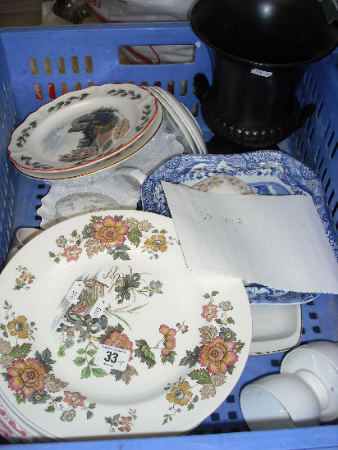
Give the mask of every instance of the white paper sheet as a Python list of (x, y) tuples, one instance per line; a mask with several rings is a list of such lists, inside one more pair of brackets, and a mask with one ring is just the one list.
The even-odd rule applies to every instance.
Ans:
[(193, 270), (204, 270), (221, 272), (241, 278), (244, 282), (261, 284), (273, 288), (289, 291), (319, 293), (338, 293), (338, 264), (319, 217), (311, 198), (301, 195), (270, 196), (250, 195), (211, 194), (162, 181), (163, 187), (178, 236), (181, 242), (187, 266)]

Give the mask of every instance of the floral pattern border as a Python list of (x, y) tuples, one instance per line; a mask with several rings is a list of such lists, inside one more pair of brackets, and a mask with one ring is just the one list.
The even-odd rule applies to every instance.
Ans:
[[(201, 304), (202, 325), (199, 329), (200, 341), (194, 348), (184, 347), (179, 352), (182, 336), (190, 332), (190, 325), (182, 319), (175, 323), (166, 322), (157, 324), (158, 338), (144, 339), (142, 335), (130, 337), (128, 324), (115, 315), (113, 325), (102, 316), (90, 318), (80, 312), (75, 321), (65, 319), (60, 325), (60, 345), (55, 351), (47, 346), (35, 349), (34, 344), (37, 325), (28, 319), (28, 315), (18, 314), (9, 302), (4, 301), (4, 312), (0, 327), (0, 366), (3, 370), (0, 375), (4, 380), (17, 405), (26, 404), (58, 420), (68, 427), (68, 424), (84, 424), (95, 416), (95, 422), (106, 422), (108, 434), (133, 432), (139, 413), (132, 407), (106, 413), (104, 417), (100, 417), (97, 405), (88, 399), (80, 389), (71, 389), (66, 381), (54, 372), (55, 363), (72, 348), (73, 364), (79, 368), (79, 378), (85, 380), (91, 376), (97, 378), (112, 376), (112, 381), (128, 385), (141, 367), (147, 371), (158, 365), (168, 366), (186, 366), (186, 375), (165, 386), (162, 401), (168, 407), (160, 408), (163, 416), (162, 426), (174, 421), (177, 414), (184, 412), (188, 414), (204, 400), (216, 396), (218, 389), (225, 384), (231, 375), (236, 372), (236, 364), (244, 345), (235, 333), (231, 302), (221, 297), (218, 291), (211, 291), (204, 295), (205, 302)], [(131, 248), (136, 247), (147, 256), (155, 261), (168, 251), (170, 245), (180, 245), (166, 230), (154, 227), (150, 222), (123, 215), (92, 216), (82, 229), (59, 236), (56, 240), (56, 250), (48, 253), (52, 264), (65, 264), (76, 263), (82, 257), (90, 258), (101, 252), (112, 256), (111, 272), (114, 276), (114, 287), (117, 306), (131, 313), (144, 305), (131, 303), (135, 297), (152, 299), (162, 294), (165, 287), (162, 281), (131, 271), (121, 271), (118, 265), (114, 266), (114, 260), (121, 259), (128, 264)], [(92, 340), (97, 343), (128, 350), (130, 355), (126, 370), (122, 372), (117, 370), (105, 371), (95, 363), (95, 347), (87, 344)], [(32, 289), (38, 281), (26, 267), (17, 266), (16, 270), (24, 275), (24, 285), (14, 290)], [(69, 247), (75, 252), (69, 255)], [(120, 248), (122, 244), (129, 248)]]
[(239, 356), (245, 344), (238, 338), (232, 327), (236, 322), (229, 313), (234, 308), (229, 300), (217, 302), (218, 290), (210, 293), (206, 293), (204, 297), (208, 303), (202, 306), (202, 311), (201, 315), (206, 324), (200, 328), (200, 345), (191, 350), (186, 350), (186, 356), (181, 359), (179, 366), (188, 366), (191, 370), (185, 378), (181, 377), (174, 383), (169, 383), (165, 388), (165, 397), (169, 405), (168, 412), (164, 414), (162, 425), (172, 422), (175, 416), (185, 410), (189, 411), (193, 410), (198, 402), (216, 396), (217, 388), (225, 384), (228, 376), (234, 373)]
[(169, 235), (165, 229), (158, 230), (147, 220), (139, 221), (135, 218), (115, 215), (116, 216), (92, 216), (90, 221), (81, 231), (75, 230), (68, 236), (60, 235), (56, 241), (58, 249), (49, 251), (49, 256), (53, 259), (55, 263), (60, 263), (61, 260), (69, 262), (77, 261), (85, 252), (89, 258), (103, 252), (111, 255), (114, 260), (120, 259), (126, 261), (130, 260), (129, 253), (131, 249), (130, 245), (136, 247), (140, 247), (142, 252), (148, 253), (150, 259), (158, 259), (160, 255), (166, 252), (168, 247), (177, 243), (176, 239)]

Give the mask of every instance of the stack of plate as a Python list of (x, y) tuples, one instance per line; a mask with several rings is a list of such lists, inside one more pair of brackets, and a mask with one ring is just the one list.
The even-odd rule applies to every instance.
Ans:
[(74, 217), (52, 227), (35, 237), (16, 253), (0, 275), (0, 288), (2, 303), (0, 309), (0, 433), (11, 441), (135, 436), (186, 432), (197, 425), (223, 402), (235, 386), (245, 366), (251, 342), (251, 316), (247, 294), (241, 280), (218, 274), (197, 275), (187, 269), (172, 219), (143, 211), (109, 210)]
[(158, 100), (162, 106), (167, 112), (173, 123), (174, 127), (178, 127), (181, 131), (183, 136), (188, 143), (193, 153), (207, 154), (207, 149), (202, 132), (195, 118), (184, 104), (179, 101), (170, 93), (159, 87), (154, 86), (152, 87), (147, 87), (148, 91), (152, 93)]
[(135, 153), (151, 139), (157, 131), (161, 123), (163, 111), (161, 105), (152, 92), (130, 83), (124, 84), (108, 84), (90, 87), (79, 91), (68, 93), (43, 106), (29, 116), (14, 132), (8, 149), (10, 158), (18, 170), (29, 177), (48, 180), (54, 180), (84, 175), (116, 165)]

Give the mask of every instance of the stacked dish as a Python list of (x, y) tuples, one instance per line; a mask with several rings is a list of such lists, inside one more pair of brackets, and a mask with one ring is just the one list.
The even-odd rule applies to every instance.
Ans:
[(65, 94), (35, 111), (14, 131), (8, 149), (10, 158), (18, 170), (29, 177), (48, 180), (56, 180), (84, 175), (113, 166), (130, 157), (149, 141), (157, 131), (161, 123), (163, 111), (156, 97), (149, 91), (131, 83), (124, 84), (107, 84), (100, 86), (94, 86), (78, 91)]
[(108, 210), (71, 218), (48, 229), (34, 238), (15, 254), (0, 275), (0, 289), (2, 300), (0, 311), (0, 409), (1, 413), (0, 432), (9, 440), (35, 440), (88, 438), (184, 432), (196, 426), (222, 403), (235, 386), (245, 366), (251, 342), (251, 316), (247, 294), (241, 280), (217, 274), (196, 275), (187, 269), (172, 220), (164, 216), (140, 211)]
[(174, 127), (178, 128), (182, 133), (183, 137), (188, 143), (191, 149), (193, 149), (192, 153), (197, 153), (206, 154), (207, 150), (201, 129), (194, 117), (186, 106), (175, 98), (174, 96), (167, 91), (159, 87), (153, 86), (146, 89), (153, 94), (158, 100), (164, 109), (168, 112), (169, 116), (173, 122)]

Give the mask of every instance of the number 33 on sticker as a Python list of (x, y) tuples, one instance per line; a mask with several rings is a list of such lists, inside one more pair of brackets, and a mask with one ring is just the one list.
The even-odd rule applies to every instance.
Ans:
[(125, 371), (127, 365), (130, 358), (130, 351), (123, 349), (110, 346), (106, 345), (101, 345), (98, 350), (95, 359), (95, 363), (100, 366), (104, 368), (108, 367), (112, 369), (121, 371)]
[(109, 362), (116, 363), (118, 358), (118, 353), (114, 352), (113, 354), (111, 351), (106, 351), (106, 355), (107, 355), (104, 359), (104, 361)]

